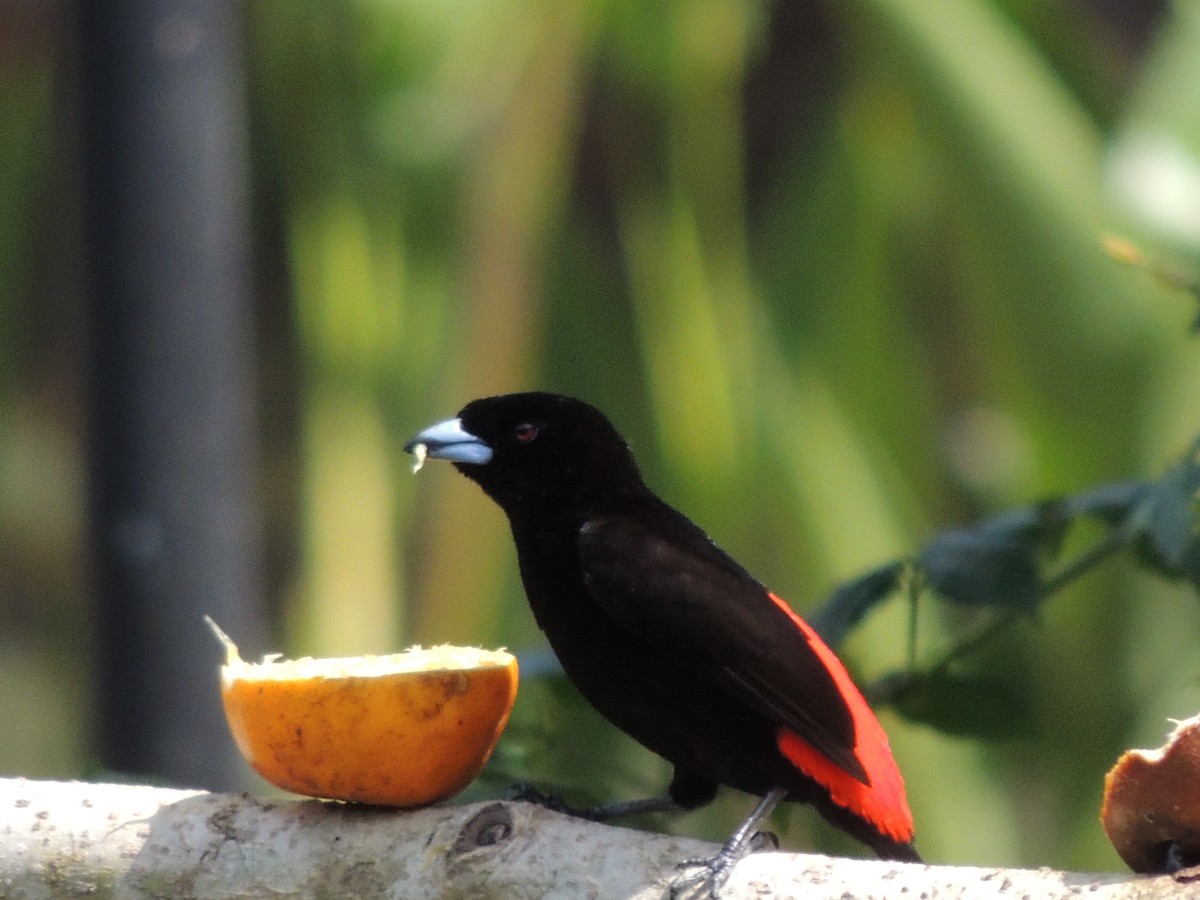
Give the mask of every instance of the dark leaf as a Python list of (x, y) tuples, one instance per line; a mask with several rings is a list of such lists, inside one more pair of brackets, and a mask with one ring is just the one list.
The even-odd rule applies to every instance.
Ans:
[(929, 584), (942, 597), (951, 602), (981, 606), (1029, 608), (1035, 607), (1043, 593), (1035, 544), (1002, 533), (994, 534), (985, 529), (955, 529), (938, 534), (922, 551), (918, 561)]
[(1069, 523), (1061, 500), (1051, 499), (1034, 505), (1004, 512), (981, 522), (969, 529), (983, 536), (1001, 541), (1028, 544), (1031, 550), (1049, 554), (1056, 553)]
[(873, 570), (865, 575), (840, 585), (823, 605), (807, 617), (812, 628), (831, 646), (838, 645), (867, 612), (885, 599), (897, 586), (904, 567), (901, 562), (894, 562)]
[(947, 734), (995, 741), (1028, 737), (1035, 733), (1035, 717), (1028, 697), (1010, 681), (995, 681), (972, 675), (960, 675), (943, 672), (921, 677), (917, 682), (896, 697), (892, 706), (907, 719), (929, 726)]
[(1200, 468), (1194, 453), (1167, 472), (1151, 489), (1146, 526), (1137, 545), (1140, 559), (1147, 566), (1170, 578), (1187, 578), (1200, 585), (1200, 533), (1197, 518), (1197, 492), (1200, 488)]
[(1102, 485), (1084, 493), (1065, 498), (1062, 502), (1064, 510), (1068, 516), (1091, 516), (1114, 526), (1123, 523), (1152, 491), (1154, 485), (1141, 481), (1127, 481)]

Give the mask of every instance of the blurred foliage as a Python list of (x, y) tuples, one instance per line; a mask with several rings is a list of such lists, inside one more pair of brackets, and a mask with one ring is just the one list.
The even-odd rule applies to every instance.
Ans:
[[(650, 482), (802, 612), (842, 584), (863, 613), (841, 649), (867, 682), (988, 628), (988, 640), (882, 716), (909, 786), (922, 853), (932, 862), (1121, 868), (1096, 823), (1103, 774), (1126, 746), (1158, 743), (1168, 721), (1200, 709), (1200, 612), (1193, 588), (1115, 560), (1070, 580), (1051, 603), (1040, 603), (1045, 558), (1082, 558), (1116, 526), (1095, 512), (1065, 531), (1044, 527), (1042, 498), (1084, 496), (1097, 485), (1156, 484), (1157, 510), (1140, 543), (1161, 564), (1194, 578), (1194, 462), (1181, 462), (1198, 427), (1193, 302), (1151, 271), (1116, 264), (1101, 244), (1112, 233), (1195, 282), (1200, 231), (1200, 64), (1200, 13), (1193, 3), (870, 0), (843, 3), (481, 2), (260, 0), (246, 7), (265, 445), (262, 481), (271, 531), (270, 573), (290, 652), (371, 652), (419, 641), (506, 645), (531, 654), (513, 723), (477, 793), (529, 778), (584, 802), (661, 792), (670, 770), (589, 711), (538, 653), (543, 644), (524, 603), (502, 514), (444, 465), (410, 477), (400, 447), (411, 433), (476, 396), (535, 386), (580, 395), (604, 408), (633, 444)], [(0, 750), (0, 772), (68, 777), (85, 767), (86, 570), (83, 563), (79, 296), (75, 76), (64, 6), (20, 3), (0, 11), (0, 665), (0, 711), (13, 726)], [(712, 810), (650, 824), (719, 839), (750, 809), (748, 799), (726, 791)], [(802, 809), (778, 815), (784, 844), (859, 852)], [(923, 559), (926, 579), (888, 561)], [(928, 585), (968, 602), (929, 603)], [(981, 583), (973, 558), (1001, 578)]]

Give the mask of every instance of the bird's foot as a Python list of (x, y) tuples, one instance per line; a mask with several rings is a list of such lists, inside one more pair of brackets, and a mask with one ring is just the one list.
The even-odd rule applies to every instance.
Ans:
[(511, 786), (505, 793), (505, 799), (532, 803), (574, 817), (596, 822), (603, 822), (625, 817), (673, 809), (677, 807), (669, 796), (649, 798), (588, 807), (574, 807), (567, 803), (560, 794), (545, 794), (529, 783), (519, 783)]
[(772, 832), (760, 831), (743, 843), (729, 842), (713, 857), (686, 859), (677, 864), (677, 868), (699, 870), (692, 873), (678, 876), (670, 883), (670, 900), (684, 900), (689, 897), (698, 900), (719, 900), (721, 890), (729, 879), (735, 866), (747, 855), (765, 849), (779, 849), (778, 837)]
[(510, 786), (504, 793), (504, 798), (513, 801), (530, 803), (553, 811), (580, 818), (589, 818), (586, 813), (590, 810), (573, 807), (567, 803), (561, 794), (548, 794), (543, 792), (530, 783), (517, 783)]

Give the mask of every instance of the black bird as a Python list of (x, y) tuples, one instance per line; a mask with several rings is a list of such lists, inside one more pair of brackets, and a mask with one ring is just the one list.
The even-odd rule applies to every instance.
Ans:
[(919, 862), (903, 783), (882, 728), (837, 657), (799, 616), (721, 549), (700, 528), (653, 493), (643, 479), (628, 446), (603, 414), (583, 401), (536, 391), (469, 402), (457, 416), (418, 433), (404, 449), (423, 457), (447, 460), (488, 494), (508, 515), (529, 605), (565, 671), (582, 695), (612, 723), (675, 766), (667, 797), (605, 807), (595, 818), (674, 806), (692, 809), (709, 803), (721, 783), (761, 797), (760, 804), (717, 855), (683, 885), (706, 884), (714, 896), (748, 848), (758, 825), (781, 800), (811, 803), (831, 822), (888, 859)]

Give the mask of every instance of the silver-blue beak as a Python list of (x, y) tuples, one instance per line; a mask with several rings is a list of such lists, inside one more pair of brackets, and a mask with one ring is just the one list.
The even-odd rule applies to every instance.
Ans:
[[(461, 419), (455, 418), (438, 423), (425, 429), (413, 437), (404, 447), (405, 452), (413, 453), (420, 459), (424, 457), (477, 465), (486, 464), (493, 456), (493, 449), (480, 439), (463, 428)], [(419, 448), (424, 447), (423, 453)]]

